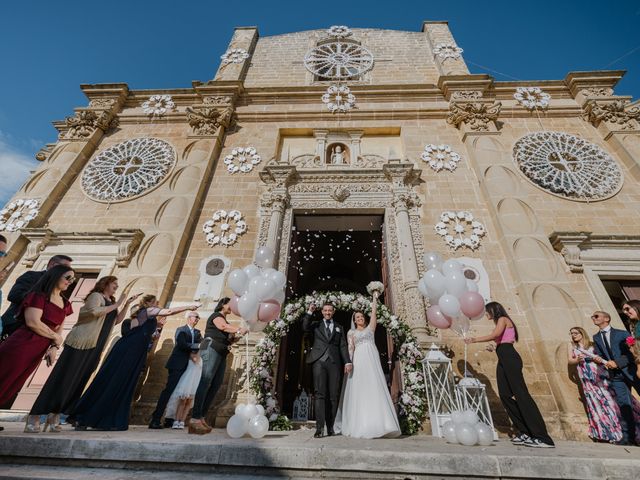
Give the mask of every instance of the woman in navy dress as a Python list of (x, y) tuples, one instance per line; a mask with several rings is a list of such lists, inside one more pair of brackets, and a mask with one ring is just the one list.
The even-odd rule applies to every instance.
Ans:
[(152, 295), (145, 295), (132, 314), (131, 329), (116, 342), (92, 383), (80, 399), (73, 413), (77, 430), (84, 430), (88, 427), (97, 430), (127, 430), (129, 425), (129, 414), (138, 379), (145, 363), (149, 345), (156, 328), (164, 325), (165, 317), (177, 314), (189, 310), (195, 310), (200, 305), (193, 305), (165, 309), (159, 308), (157, 298)]

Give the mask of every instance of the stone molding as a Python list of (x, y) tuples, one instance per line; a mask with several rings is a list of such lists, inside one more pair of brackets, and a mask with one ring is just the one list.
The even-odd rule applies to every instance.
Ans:
[(207, 103), (203, 103), (186, 108), (187, 116), (187, 121), (192, 130), (191, 135), (201, 137), (210, 137), (220, 135), (223, 129), (230, 127), (233, 119), (234, 107), (230, 104), (223, 104)]
[(640, 112), (640, 107), (634, 106), (630, 106), (628, 99), (615, 99), (610, 101), (595, 99), (588, 99), (584, 106), (584, 117), (597, 128), (602, 121), (609, 125), (615, 130), (634, 130), (639, 128)]
[(459, 129), (463, 126), (475, 132), (482, 132), (495, 131), (497, 128), (496, 123), (498, 119), (502, 106), (501, 102), (461, 102), (455, 101), (450, 103), (450, 112), (447, 118), (447, 123), (454, 126)]
[(586, 268), (604, 266), (621, 265), (632, 266), (640, 272), (640, 235), (601, 235), (588, 232), (553, 232), (550, 237), (550, 241), (555, 250), (562, 254), (571, 272), (576, 273), (582, 273)]
[(21, 230), (22, 235), (28, 240), (27, 251), (22, 260), (22, 264), (28, 268), (32, 267), (46, 247), (57, 245), (84, 244), (109, 245), (115, 246), (115, 262), (117, 266), (123, 268), (127, 267), (137, 251), (144, 237), (142, 230), (136, 229), (109, 229), (105, 232), (57, 232), (44, 228), (34, 228)]

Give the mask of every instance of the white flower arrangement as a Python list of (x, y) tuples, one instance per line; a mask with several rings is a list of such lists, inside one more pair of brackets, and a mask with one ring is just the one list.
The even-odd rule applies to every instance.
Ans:
[(379, 295), (381, 295), (384, 291), (384, 284), (381, 282), (377, 281), (373, 281), (368, 284), (366, 288), (368, 293), (373, 296), (375, 292)]
[[(258, 401), (262, 404), (270, 417), (279, 413), (279, 407), (272, 391), (274, 387), (274, 369), (276, 346), (287, 333), (291, 324), (299, 320), (304, 314), (309, 303), (323, 304), (327, 302), (332, 303), (337, 310), (363, 309), (366, 313), (371, 311), (371, 299), (359, 293), (331, 292), (314, 292), (314, 294), (296, 298), (286, 303), (282, 310), (284, 318), (271, 322), (264, 331), (265, 337), (257, 343), (255, 356), (252, 362), (251, 371), (257, 373), (251, 376), (251, 387)], [(388, 334), (392, 337), (398, 352), (404, 384), (404, 389), (399, 402), (402, 431), (406, 434), (413, 434), (419, 431), (427, 413), (427, 405), (425, 395), (425, 385), (421, 367), (422, 354), (408, 325), (391, 313), (384, 304), (378, 304), (378, 323), (386, 328)]]
[[(210, 246), (222, 245), (228, 247), (236, 243), (238, 237), (244, 234), (248, 228), (246, 223), (243, 219), (242, 213), (237, 210), (232, 210), (228, 212), (225, 210), (217, 210), (213, 215), (211, 219), (207, 221), (203, 224), (203, 231), (205, 235), (207, 244)], [(220, 223), (219, 228), (220, 232), (216, 232), (215, 226)], [(235, 223), (233, 228), (231, 222)]]

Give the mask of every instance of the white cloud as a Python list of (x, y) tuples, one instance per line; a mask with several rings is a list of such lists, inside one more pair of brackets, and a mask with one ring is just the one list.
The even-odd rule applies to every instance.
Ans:
[(12, 137), (0, 131), (0, 208), (7, 203), (28, 177), (31, 171), (37, 167), (38, 163), (34, 158), (20, 151), (12, 145)]

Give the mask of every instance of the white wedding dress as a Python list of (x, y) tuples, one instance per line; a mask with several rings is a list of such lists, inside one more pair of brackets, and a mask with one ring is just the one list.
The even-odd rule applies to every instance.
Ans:
[(367, 327), (361, 330), (352, 329), (348, 332), (347, 339), (353, 366), (352, 374), (346, 376), (339, 410), (334, 427), (345, 436), (356, 438), (365, 438), (396, 437), (401, 434), (398, 418), (389, 392), (384, 374), (380, 364), (379, 353), (375, 344), (374, 332), (371, 328)]

